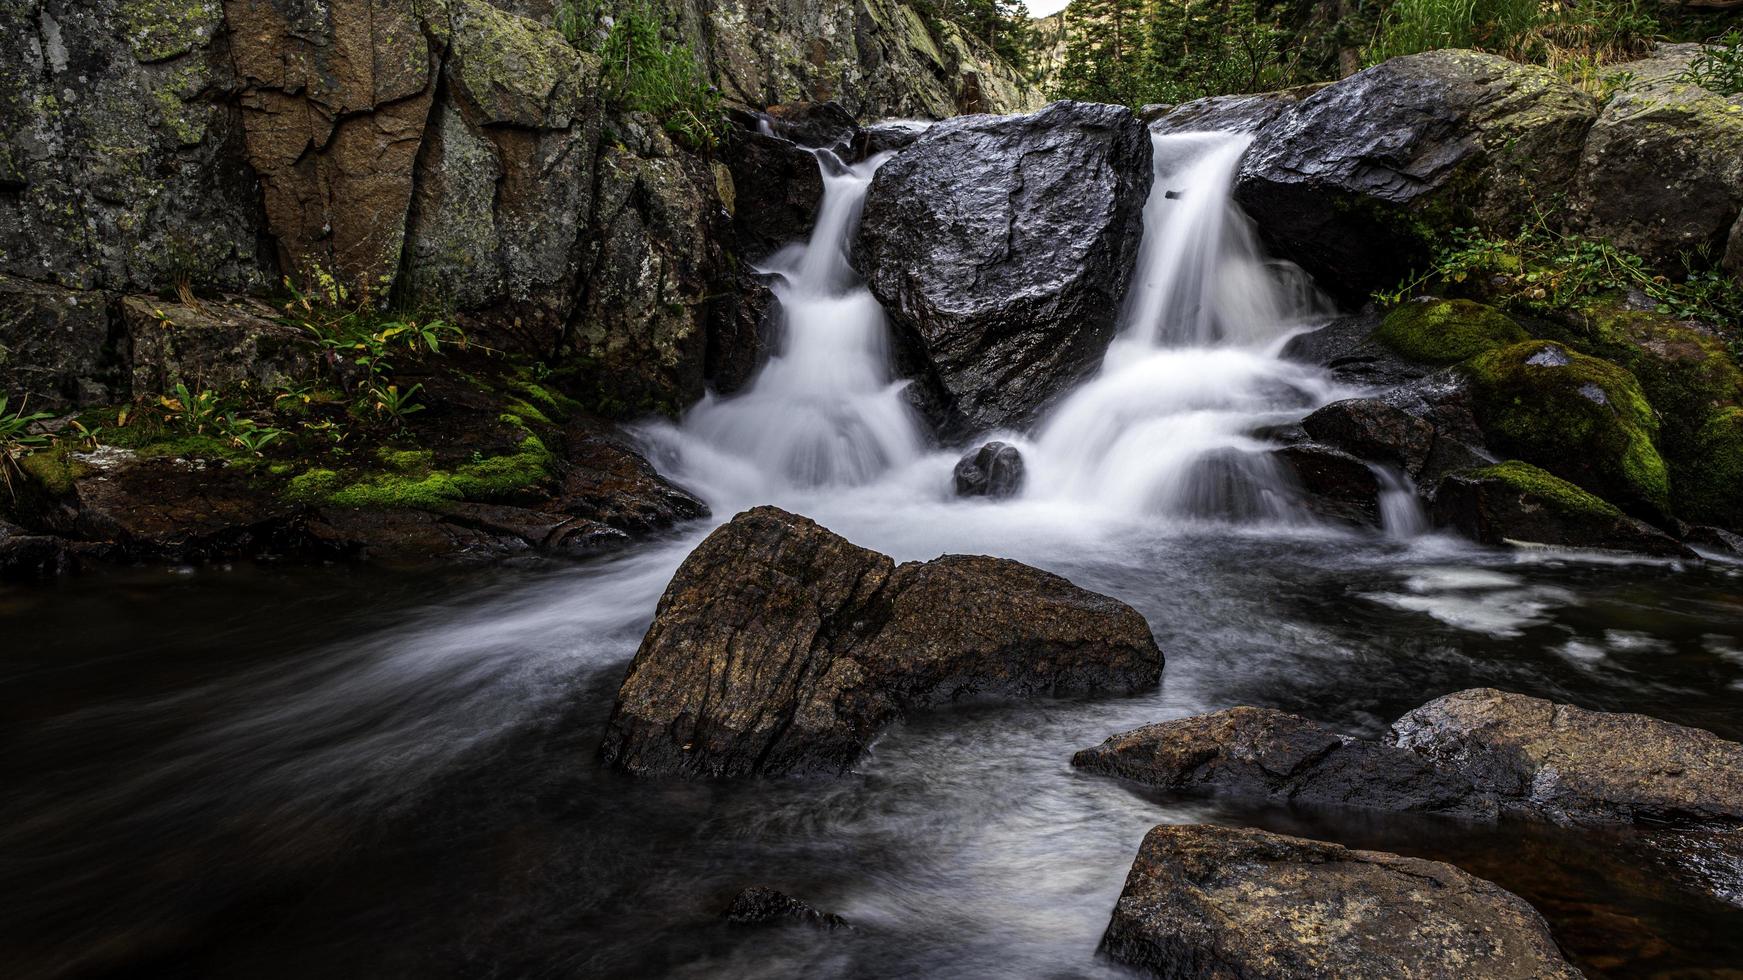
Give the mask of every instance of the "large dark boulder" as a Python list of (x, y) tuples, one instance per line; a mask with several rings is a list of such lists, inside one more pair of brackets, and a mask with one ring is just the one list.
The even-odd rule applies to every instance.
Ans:
[(953, 485), (957, 495), (1002, 498), (1013, 496), (1020, 492), (1025, 482), (1025, 468), (1021, 454), (1016, 447), (994, 440), (962, 456), (953, 470)]
[(1378, 476), (1369, 464), (1342, 450), (1311, 443), (1296, 443), (1270, 452), (1304, 493), (1303, 502), (1313, 512), (1323, 518), (1355, 526), (1376, 527), (1381, 526), (1380, 496), (1382, 487)]
[(1473, 816), (1494, 816), (1494, 804), (1473, 792), (1470, 781), (1455, 774), (1442, 774), (1415, 753), (1388, 744), (1350, 738), (1321, 723), (1273, 709), (1237, 707), (1215, 713), (1153, 724), (1113, 736), (1097, 747), (1078, 751), (1071, 765), (1091, 772), (1115, 776), (1164, 790), (1226, 795), (1270, 802), (1364, 807)]
[(1234, 133), (1253, 133), (1274, 121), (1280, 115), (1320, 87), (1314, 85), (1249, 95), (1225, 95), (1202, 98), (1173, 106), (1147, 106), (1139, 112), (1148, 121), (1151, 132), (1160, 134), (1210, 131)]
[(1194, 825), (1152, 828), (1140, 848), (1101, 944), (1110, 957), (1168, 978), (1328, 977), (1374, 978), (1475, 976), (1521, 980), (1581, 977), (1562, 957), (1544, 921), (1526, 902), (1496, 885), (1447, 864), (1246, 829)]
[(887, 723), (909, 710), (975, 696), (1030, 696), (1068, 690), (1134, 691), (1157, 683), (1163, 659), (1142, 616), (1121, 602), (1077, 588), (1064, 579), (1016, 562), (988, 557), (953, 556), (897, 566), (889, 557), (856, 546), (803, 517), (762, 506), (733, 518), (697, 547), (673, 576), (619, 692), (601, 750), (608, 764), (638, 775), (728, 776), (845, 770)]
[(1026, 116), (966, 116), (935, 125), (879, 169), (868, 191), (854, 261), (897, 328), (898, 337), (928, 369), (926, 380), (940, 387), (955, 415), (972, 430), (1021, 425), (1096, 367), (1111, 339), (1136, 253), (1143, 207), (1151, 184), (1150, 140), (1141, 123), (1124, 107), (1063, 102)]
[(1452, 528), (1484, 544), (1532, 544), (1596, 550), (1615, 550), (1670, 557), (1690, 557), (1692, 553), (1670, 536), (1624, 513), (1608, 502), (1537, 467), (1516, 460), (1457, 472), (1444, 476), (1433, 490), (1430, 511), (1435, 526)]
[(1393, 59), (1317, 91), (1261, 129), (1244, 161), (1236, 197), (1275, 251), (1305, 267), (1326, 288), (1347, 300), (1363, 300), (1372, 289), (1394, 285), (1429, 256), (1425, 231), (1468, 225), (1513, 231), (1529, 201), (1568, 187), (1575, 174), (1586, 131), (1597, 114), (1595, 102), (1550, 71), (1471, 51), (1442, 50)]
[(1506, 811), (1567, 824), (1743, 824), (1743, 746), (1704, 731), (1637, 714), (1605, 712), (1492, 689), (1473, 689), (1446, 695), (1405, 714), (1389, 729), (1388, 740), (1421, 756), (1442, 770), (1466, 778), (1480, 791), (1495, 796)]

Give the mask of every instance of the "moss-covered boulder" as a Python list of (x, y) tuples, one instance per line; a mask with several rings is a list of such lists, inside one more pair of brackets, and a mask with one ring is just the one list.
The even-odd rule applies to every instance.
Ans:
[(1587, 549), (1627, 551), (1659, 556), (1690, 556), (1690, 552), (1677, 541), (1588, 492), (1537, 467), (1515, 460), (1449, 475), (1441, 481), (1432, 494), (1431, 515), (1437, 526), (1452, 528), (1485, 544), (1536, 544)]
[(1469, 380), (1474, 414), (1492, 450), (1527, 461), (1606, 498), (1634, 515), (1661, 521), (1670, 515), (1669, 476), (1654, 441), (1659, 429), (1658, 418), (1635, 377), (1623, 367), (1579, 353), (1553, 341), (1529, 341), (1483, 353), (1460, 367)]
[(1529, 340), (1529, 334), (1505, 314), (1489, 306), (1463, 299), (1420, 298), (1399, 306), (1387, 315), (1371, 339), (1415, 362), (1437, 365), (1453, 364), (1493, 349)]
[(1595, 305), (1584, 312), (1571, 338), (1579, 348), (1629, 369), (1660, 416), (1660, 430), (1654, 441), (1669, 470), (1671, 504), (1678, 518), (1691, 523), (1743, 528), (1743, 428), (1737, 424), (1743, 402), (1743, 375), (1722, 339), (1706, 328), (1654, 312), (1622, 310)]

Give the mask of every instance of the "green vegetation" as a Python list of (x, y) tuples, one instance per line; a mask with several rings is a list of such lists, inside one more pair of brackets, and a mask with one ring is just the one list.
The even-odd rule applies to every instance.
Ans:
[(1688, 81), (1714, 92), (1727, 96), (1743, 94), (1743, 29), (1733, 29), (1704, 46), (1702, 52), (1694, 59), (1684, 77)]
[(1500, 481), (1523, 493), (1528, 494), (1557, 511), (1563, 516), (1587, 515), (1622, 516), (1620, 511), (1610, 503), (1536, 466), (1517, 460), (1509, 460), (1498, 464), (1470, 471), (1468, 475), (1474, 478)]
[(1391, 311), (1372, 337), (1410, 360), (1430, 364), (1454, 364), (1489, 350), (1529, 339), (1527, 333), (1508, 317), (1491, 307), (1466, 300), (1425, 299), (1406, 303)]
[(1641, 56), (1662, 30), (1651, 5), (1643, 0), (1586, 0), (1570, 3), (1529, 0), (1398, 0), (1388, 8), (1371, 43), (1363, 53), (1369, 65), (1394, 57), (1442, 48), (1473, 48), (1504, 55), (1517, 61), (1563, 69), (1577, 79), (1589, 78), (1593, 66)]
[(1026, 6), (1019, 0), (910, 0), (910, 4), (919, 13), (934, 37), (943, 34), (943, 22), (950, 22), (967, 34), (985, 43), (1015, 68), (1024, 69), (1032, 61), (1034, 40)]
[(1640, 515), (1661, 519), (1671, 512), (1668, 470), (1655, 444), (1660, 422), (1637, 380), (1626, 368), (1573, 351), (1555, 341), (1530, 341), (1483, 353), (1462, 365), (1470, 380), (1475, 414), (1494, 448), (1511, 456), (1530, 459), (1556, 475), (1594, 491)]
[(711, 85), (700, 56), (680, 37), (675, 24), (668, 24), (660, 7), (646, 0), (559, 0), (554, 25), (573, 46), (595, 53), (601, 58), (602, 91), (617, 110), (643, 112), (657, 119), (668, 133), (694, 149), (712, 149), (726, 121), (719, 94)]
[(8, 397), (0, 396), (0, 484), (4, 485), (10, 495), (16, 496), (13, 477), (20, 473), (23, 461), (32, 454), (50, 444), (51, 438), (48, 434), (38, 431), (45, 422), (53, 417), (47, 412), (25, 413), (25, 405), (21, 403), (16, 409), (10, 409)]

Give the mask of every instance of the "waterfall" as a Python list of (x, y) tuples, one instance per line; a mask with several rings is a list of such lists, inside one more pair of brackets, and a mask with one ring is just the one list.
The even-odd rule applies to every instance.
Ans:
[(808, 242), (786, 246), (757, 270), (772, 276), (780, 330), (775, 351), (745, 391), (726, 398), (710, 393), (688, 411), (677, 431), (660, 425), (646, 432), (661, 454), (690, 482), (732, 498), (755, 501), (792, 489), (859, 485), (920, 457), (926, 445), (920, 422), (902, 393), (906, 383), (895, 379), (890, 364), (888, 330), (883, 310), (849, 264), (847, 254), (873, 174), (889, 153), (849, 166), (828, 150), (813, 150), (822, 174), (823, 195), (816, 223)]
[(1265, 260), (1250, 222), (1232, 201), (1234, 173), (1251, 137), (1218, 133), (1153, 134), (1155, 182), (1144, 212), (1143, 237), (1120, 328), (1098, 374), (1065, 400), (1044, 423), (1029, 449), (1033, 493), (1135, 516), (1306, 521), (1289, 476), (1266, 452), (1273, 446), (1258, 436), (1265, 427), (1289, 423), (1341, 393), (1319, 369), (1282, 360), (1274, 351), (1288, 335), (1324, 316), (1329, 309), (1298, 268)]

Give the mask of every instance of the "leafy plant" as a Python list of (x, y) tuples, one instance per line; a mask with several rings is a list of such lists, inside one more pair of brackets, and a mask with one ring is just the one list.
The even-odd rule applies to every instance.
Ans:
[(244, 417), (229, 415), (221, 420), (225, 433), (231, 440), (233, 444), (257, 456), (262, 455), (265, 448), (275, 441), (286, 435), (286, 431), (270, 426), (260, 425)]
[(219, 410), (219, 396), (215, 392), (207, 390), (192, 391), (181, 381), (174, 386), (172, 394), (160, 396), (159, 402), (164, 408), (177, 415), (181, 423), (196, 434), (203, 434), (206, 428), (216, 422)]
[(422, 388), (422, 384), (415, 384), (409, 389), (402, 392), (397, 385), (389, 384), (383, 386), (373, 386), (367, 391), (376, 411), (387, 416), (397, 424), (404, 425), (405, 416), (422, 410), (426, 407), (416, 400), (416, 396)]
[(1685, 80), (1722, 95), (1743, 94), (1743, 29), (1734, 29), (1704, 45), (1701, 53), (1696, 56), (1683, 76)]
[(9, 410), (9, 398), (0, 395), (0, 483), (4, 483), (8, 493), (16, 499), (16, 491), (12, 482), (14, 475), (21, 472), (20, 466), (23, 458), (38, 450), (50, 445), (52, 438), (50, 434), (36, 430), (53, 416), (47, 412), (25, 413), (26, 403), (22, 401), (16, 409)]
[(633, 0), (617, 16), (601, 46), (605, 91), (622, 108), (648, 113), (658, 119), (669, 133), (695, 148), (712, 148), (724, 119), (718, 94), (710, 85), (700, 60), (689, 45), (667, 40), (657, 8), (642, 0)]

